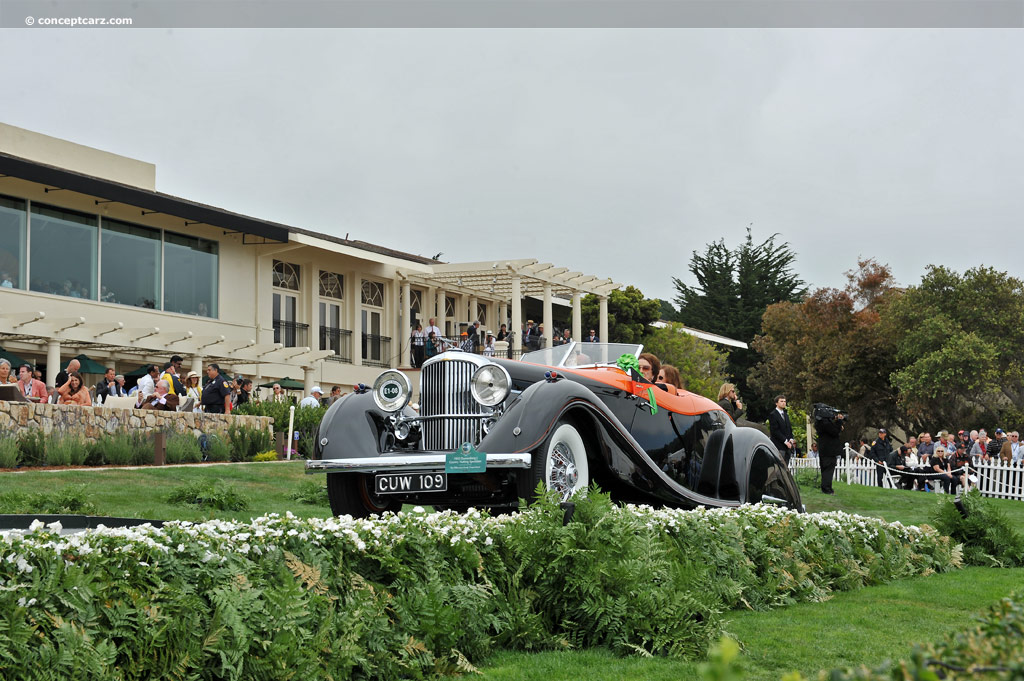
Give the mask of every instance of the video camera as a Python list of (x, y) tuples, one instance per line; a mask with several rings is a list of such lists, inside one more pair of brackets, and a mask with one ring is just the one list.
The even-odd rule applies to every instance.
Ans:
[(814, 403), (812, 412), (813, 418), (817, 421), (828, 421), (833, 420), (842, 415), (843, 419), (847, 417), (847, 412), (836, 408), (824, 403)]

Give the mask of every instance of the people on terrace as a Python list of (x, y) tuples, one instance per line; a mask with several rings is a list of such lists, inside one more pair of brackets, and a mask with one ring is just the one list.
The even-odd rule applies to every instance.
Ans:
[(84, 386), (82, 378), (78, 371), (71, 371), (67, 381), (62, 385), (58, 387), (59, 400), (59, 404), (72, 404), (80, 406), (92, 406), (92, 401), (89, 390)]

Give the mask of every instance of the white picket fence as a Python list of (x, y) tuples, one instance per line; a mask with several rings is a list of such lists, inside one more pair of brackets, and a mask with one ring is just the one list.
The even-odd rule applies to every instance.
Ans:
[[(997, 498), (1014, 499), (1024, 501), (1024, 467), (1009, 465), (999, 462), (982, 462), (977, 465), (971, 465), (971, 475), (977, 478), (976, 486), (983, 496)], [(834, 481), (871, 486), (876, 486), (875, 464), (871, 461), (849, 456), (838, 461)], [(793, 458), (789, 464), (790, 471), (795, 475), (798, 470), (820, 470), (819, 460), (815, 458)], [(884, 480), (884, 486), (890, 488), (899, 483), (899, 476), (894, 474)], [(942, 493), (942, 484), (930, 484), (938, 493)]]

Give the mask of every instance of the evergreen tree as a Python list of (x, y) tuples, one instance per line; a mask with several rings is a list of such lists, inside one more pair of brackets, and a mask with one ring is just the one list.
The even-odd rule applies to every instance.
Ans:
[[(793, 270), (796, 255), (787, 242), (777, 243), (775, 234), (759, 244), (755, 243), (749, 227), (744, 242), (734, 250), (730, 250), (723, 239), (707, 244), (703, 253), (693, 252), (689, 267), (698, 284), (693, 288), (677, 278), (672, 279), (678, 294), (675, 300), (679, 309), (679, 319), (687, 326), (729, 337), (749, 344), (760, 330), (762, 317), (769, 305), (783, 301), (798, 302), (806, 293), (804, 283)], [(769, 396), (757, 394), (748, 381), (748, 373), (758, 359), (756, 352), (737, 348), (730, 351), (728, 370), (743, 394), (757, 398), (749, 403), (748, 412), (753, 420), (759, 420), (771, 408), (766, 402)]]

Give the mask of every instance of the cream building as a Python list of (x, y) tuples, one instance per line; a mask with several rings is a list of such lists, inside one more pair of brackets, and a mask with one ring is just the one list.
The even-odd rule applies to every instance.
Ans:
[(552, 300), (570, 300), (574, 311), (573, 337), (581, 338), (579, 304), (582, 294), (601, 296), (600, 337), (607, 340), (607, 295), (620, 284), (534, 260), (500, 260), (452, 265), (360, 241), (338, 238), (239, 214), (156, 191), (154, 165), (0, 123), (0, 348), (44, 367), (48, 385), (71, 357), (82, 354), (123, 374), (149, 362), (161, 364), (174, 354), (185, 357), (185, 369), (199, 371), (209, 362), (262, 383), (288, 376), (310, 387), (370, 383), (384, 366), (411, 370), (410, 328), (434, 316), (445, 334), (455, 335), (474, 319), (495, 330), (505, 319), (512, 330), (521, 328), (523, 297), (541, 297), (546, 334), (552, 334)]

